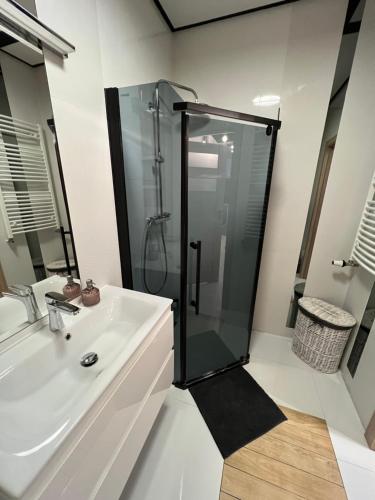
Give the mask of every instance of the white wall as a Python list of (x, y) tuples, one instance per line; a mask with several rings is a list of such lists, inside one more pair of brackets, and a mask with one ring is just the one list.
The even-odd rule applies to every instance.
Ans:
[(163, 78), (170, 78), (172, 58), (172, 34), (161, 17), (159, 12), (151, 0), (96, 0), (98, 13), (98, 19), (104, 87), (121, 87), (151, 82)]
[(285, 327), (294, 279), (322, 137), (340, 43), (347, 2), (340, 0), (305, 0), (299, 2), (250, 15), (177, 33), (174, 40), (174, 53), (173, 78), (194, 87), (198, 92), (201, 101), (222, 107), (272, 117), (277, 117), (277, 106), (260, 108), (254, 105), (252, 101), (257, 95), (272, 94), (281, 96), (281, 118), (283, 122), (278, 141), (257, 297), (253, 329), (279, 334), (289, 334), (290, 330)]
[(282, 7), (192, 29), (175, 33), (173, 52), (173, 76), (174, 80), (193, 87), (198, 91), (200, 101), (215, 106), (268, 116), (273, 118), (277, 117), (278, 105), (261, 108), (254, 106), (252, 99), (259, 95), (269, 94), (280, 96), (285, 64), (288, 42), (291, 11), (290, 7)]
[(36, 0), (38, 17), (76, 46), (77, 50), (64, 61), (49, 51), (45, 50), (45, 59), (51, 97), (63, 167), (80, 271), (83, 279), (91, 277), (100, 285), (106, 283), (121, 285), (121, 276), (112, 179), (104, 96), (96, 6), (95, 2), (88, 0), (67, 0), (63, 2), (56, 0)]
[[(328, 182), (306, 287), (306, 294), (319, 296), (339, 305), (351, 312), (360, 322), (372, 289), (374, 278), (362, 269), (351, 270), (334, 268), (330, 265), (331, 258), (349, 258), (356, 232), (375, 167), (375, 125), (372, 112), (375, 108), (375, 73), (374, 58), (375, 36), (375, 2), (367, 2), (362, 22), (338, 134)], [(375, 408), (375, 393), (373, 388), (375, 377), (375, 327), (370, 332), (369, 338), (354, 379), (349, 374), (346, 364), (355, 336), (354, 331), (342, 364), (342, 373), (362, 421), (366, 427)]]

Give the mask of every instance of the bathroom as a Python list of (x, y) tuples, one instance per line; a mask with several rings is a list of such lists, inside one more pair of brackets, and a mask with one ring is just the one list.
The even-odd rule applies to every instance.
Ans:
[[(269, 498), (375, 498), (374, 309), (371, 235), (366, 242), (364, 260), (358, 255), (358, 231), (366, 202), (370, 212), (373, 196), (375, 80), (372, 50), (375, 40), (375, 3), (370, 0), (253, 0), (184, 2), (180, 0), (23, 0), (18, 2), (3, 0), (1, 7), (0, 151), (10, 163), (13, 187), (9, 190), (9, 162), (0, 167), (0, 422), (0, 498), (163, 500), (221, 500)], [(233, 454), (225, 454), (198, 401), (198, 389), (235, 373), (257, 382), (271, 406), (287, 419), (253, 440), (246, 439)], [(329, 374), (308, 365), (291, 350), (298, 324), (298, 298), (318, 298), (349, 313), (355, 320), (337, 372)], [(252, 399), (239, 400), (235, 391), (217, 399), (217, 408), (225, 412), (226, 402), (238, 403), (243, 419), (227, 429), (225, 438), (235, 439), (252, 419), (258, 424), (264, 414)], [(260, 167), (261, 201), (257, 197), (256, 251), (244, 242), (249, 235), (240, 218), (245, 210), (252, 222), (251, 201), (259, 194), (245, 175)], [(36, 193), (47, 218), (40, 217), (41, 206), (31, 207), (31, 223), (27, 213), (14, 222), (18, 209), (1, 202), (19, 191)], [(188, 341), (213, 330), (236, 359), (224, 362), (217, 343), (193, 346)], [(68, 303), (61, 296), (71, 274), (76, 297)], [(32, 284), (38, 308), (33, 307), (28, 289)], [(247, 145), (258, 140), (256, 149)]]

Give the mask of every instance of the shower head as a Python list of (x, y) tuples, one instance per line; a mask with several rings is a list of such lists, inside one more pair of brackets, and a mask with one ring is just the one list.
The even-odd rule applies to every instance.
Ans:
[(184, 90), (193, 94), (194, 96), (195, 102), (198, 103), (199, 101), (198, 95), (196, 91), (192, 88), (179, 83), (164, 79), (160, 79), (156, 84), (155, 89), (155, 93), (158, 100), (159, 85), (163, 84), (167, 84), (174, 87)]

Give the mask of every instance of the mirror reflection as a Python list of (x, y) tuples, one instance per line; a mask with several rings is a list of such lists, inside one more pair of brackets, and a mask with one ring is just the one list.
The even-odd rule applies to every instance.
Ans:
[(66, 198), (46, 73), (42, 54), (26, 48), (7, 35), (1, 32), (0, 72), (0, 342), (47, 313), (43, 295), (48, 291), (62, 291), (67, 275), (79, 276)]
[(293, 288), (291, 291), (290, 302), (286, 326), (290, 328), (295, 328), (298, 309), (298, 300), (303, 296), (316, 236), (330, 170), (343, 109), (356, 46), (359, 33), (343, 33), (331, 94), (321, 145), (309, 206), (295, 277)]

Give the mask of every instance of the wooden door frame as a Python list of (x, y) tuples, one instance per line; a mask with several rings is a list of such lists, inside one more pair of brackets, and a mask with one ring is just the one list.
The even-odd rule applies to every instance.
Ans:
[(301, 263), (299, 275), (302, 278), (307, 278), (308, 271), (310, 263), (317, 230), (320, 216), (328, 179), (337, 136), (335, 136), (326, 141), (325, 145), (323, 158), (317, 185), (313, 202), (313, 207), (310, 225), (304, 254)]

